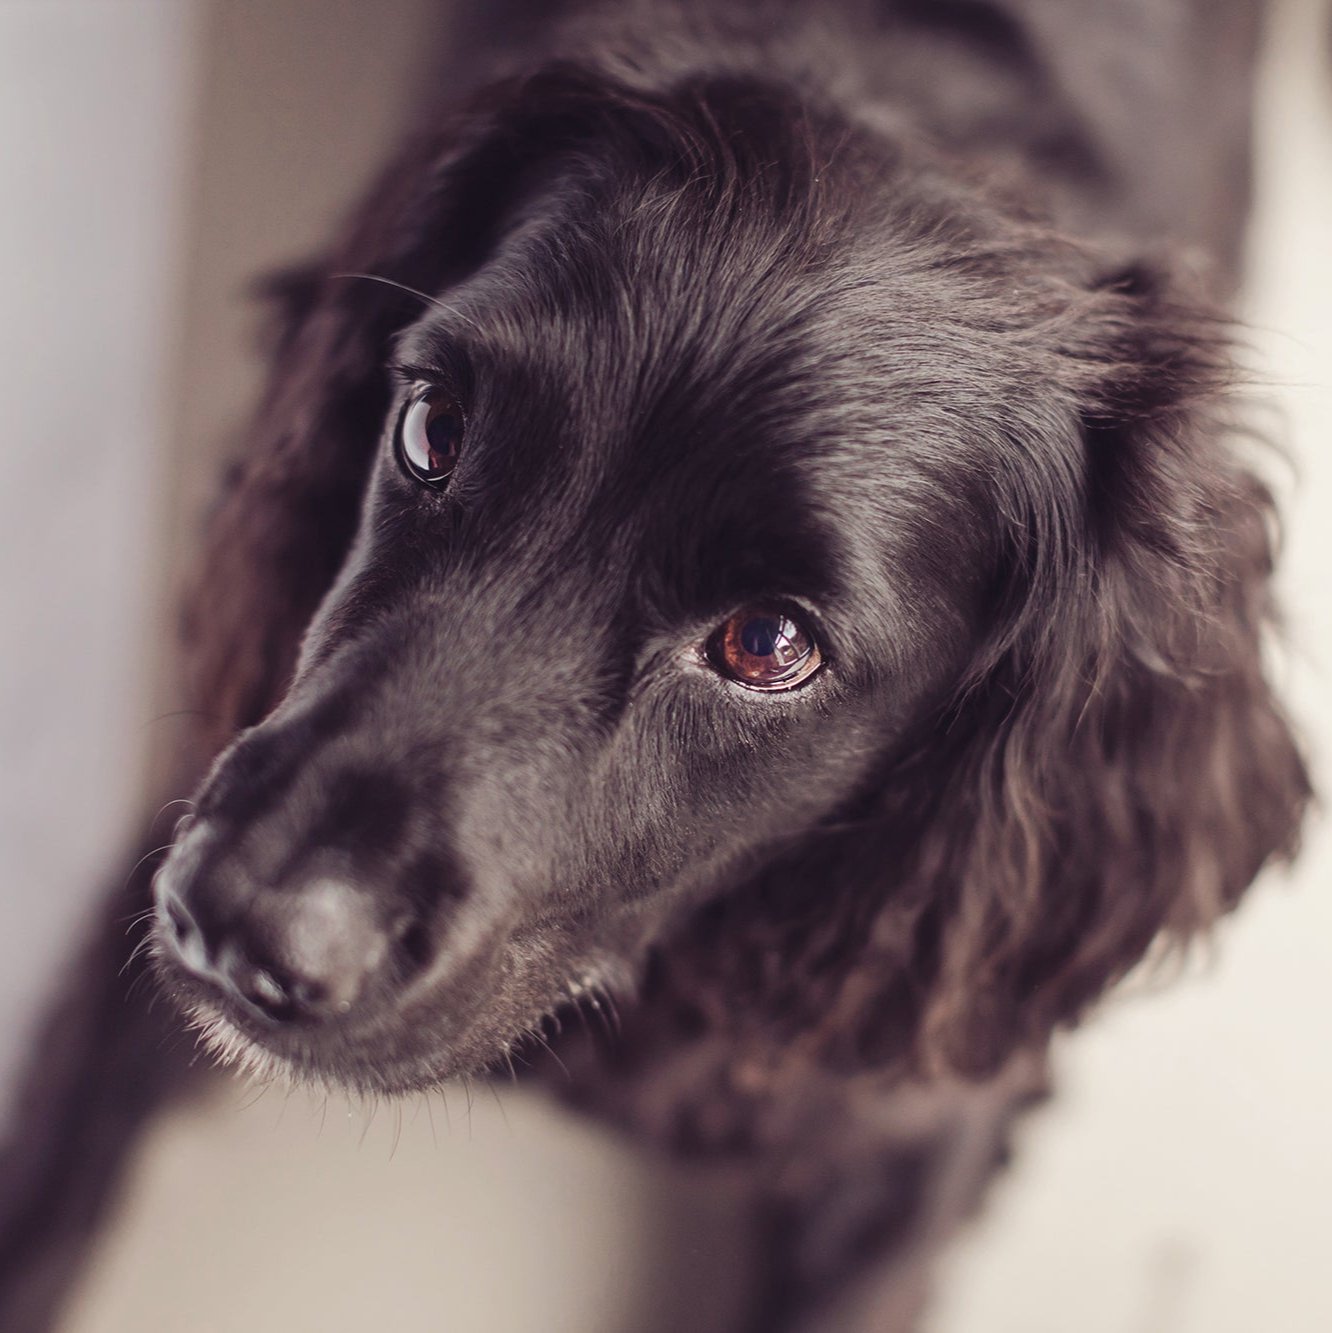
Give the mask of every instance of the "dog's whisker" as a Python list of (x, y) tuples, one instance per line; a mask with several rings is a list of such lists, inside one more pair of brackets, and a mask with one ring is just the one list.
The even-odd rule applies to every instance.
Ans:
[(507, 1111), (504, 1105), (503, 1100), (495, 1086), (490, 1080), (485, 1079), (486, 1087), (495, 1103), (506, 1131), (512, 1132), (507, 1115)]
[[(150, 968), (144, 968), (133, 977), (125, 993), (126, 1003), (132, 1002), (144, 986), (152, 983), (152, 972)], [(151, 952), (151, 937), (147, 937), (140, 942), (131, 953), (119, 974), (122, 978), (125, 974), (145, 952)]]
[(428, 1120), (433, 1148), (438, 1151), (438, 1141), (431, 1102), (431, 1090), (427, 1089), (421, 1093)]
[(152, 849), (136, 860), (125, 878), (121, 887), (123, 893), (139, 869), (152, 858), (170, 850), (175, 846), (174, 839)]
[(377, 1115), (379, 1107), (379, 1101), (377, 1096), (371, 1094), (368, 1099), (368, 1108), (363, 1108), (363, 1122), (357, 1145), (359, 1149), (363, 1147), (371, 1127)]
[(151, 833), (164, 813), (174, 806), (179, 805), (185, 806), (188, 814), (196, 809), (194, 801), (188, 798), (181, 797), (166, 801), (158, 810), (150, 822), (149, 829)]
[(151, 905), (120, 919), (122, 922), (126, 923), (125, 935), (127, 936), (140, 924), (156, 916), (156, 908)]
[(466, 324), (473, 328), (477, 327), (476, 322), (448, 303), (437, 297), (401, 282), (381, 275), (361, 272), (340, 272), (329, 275), (335, 279), (349, 279), (362, 280), (381, 284), (398, 290), (419, 300), (430, 308), (437, 309)]
[(610, 990), (601, 985), (593, 993), (593, 997), (599, 997), (598, 1012), (604, 1006), (606, 1015), (609, 1019), (608, 1035), (617, 1036), (621, 1033), (622, 1025), (618, 1008), (614, 997)]
[[(119, 970), (118, 975), (123, 978), (127, 972), (131, 970), (139, 959), (152, 951), (153, 939), (151, 933), (146, 933), (134, 946)], [(136, 986), (141, 979), (150, 976), (149, 972), (145, 970), (136, 977), (134, 982)], [(127, 993), (127, 998), (133, 994), (133, 985)]]
[[(287, 1109), (292, 1095), (296, 1088), (297, 1084), (295, 1079), (288, 1079), (283, 1099), (279, 1107), (276, 1127), (280, 1127), (285, 1119)], [(261, 1065), (254, 1067), (252, 1076), (257, 1076)], [(266, 1075), (264, 1081), (268, 1081)]]
[(178, 709), (159, 714), (148, 720), (144, 725), (144, 730), (166, 720), (181, 718), (187, 718), (196, 719), (211, 723), (221, 723), (222, 719), (217, 715), (203, 710), (193, 709)]
[(255, 1079), (252, 1079), (245, 1099), (239, 1104), (238, 1109), (242, 1113), (249, 1110), (260, 1102), (268, 1092), (272, 1084)]
[(464, 1073), (461, 1078), (465, 1095), (467, 1131), (468, 1141), (472, 1141), (474, 1128), (472, 1115), (474, 1101), (470, 1076)]
[(534, 1028), (529, 1031), (529, 1036), (540, 1046), (544, 1049), (561, 1071), (566, 1081), (573, 1083), (572, 1075), (559, 1055), (546, 1039), (539, 1029)]

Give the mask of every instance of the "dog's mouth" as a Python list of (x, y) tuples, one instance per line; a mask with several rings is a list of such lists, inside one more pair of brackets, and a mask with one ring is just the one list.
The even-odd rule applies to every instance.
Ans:
[(613, 1010), (616, 969), (608, 960), (585, 961), (555, 978), (534, 967), (522, 942), (507, 937), (477, 952), (468, 966), (442, 983), (375, 995), (374, 1003), (319, 1017), (276, 1017), (211, 976), (206, 977), (182, 959), (179, 941), (159, 917), (153, 945), (154, 969), (204, 1051), (220, 1063), (258, 1082), (391, 1097), (427, 1090), (455, 1078), (515, 1073), (543, 1056), (562, 1009), (570, 1005)]
[(323, 1027), (287, 1030), (267, 1025), (219, 997), (207, 994), (164, 968), (172, 992), (200, 1046), (219, 1063), (259, 1082), (395, 1096), (420, 1091), (454, 1078), (483, 1075), (505, 1069), (530, 1040), (539, 1040), (548, 1009), (532, 1009), (524, 1020), (502, 1026), (492, 1022), (453, 1026), (434, 1016), (428, 1039), (404, 1014), (364, 1030)]
[(501, 1052), (492, 1059), (473, 1062), (446, 1053), (385, 1058), (382, 1047), (374, 1049), (347, 1041), (330, 1042), (322, 1036), (318, 1042), (287, 1039), (278, 1044), (249, 1030), (250, 1024), (207, 1000), (190, 1003), (185, 1018), (202, 1048), (219, 1063), (256, 1082), (364, 1094), (400, 1096), (432, 1088), (453, 1078), (486, 1075), (503, 1064), (503, 1048), (520, 1043), (521, 1033), (510, 1042), (500, 1042)]

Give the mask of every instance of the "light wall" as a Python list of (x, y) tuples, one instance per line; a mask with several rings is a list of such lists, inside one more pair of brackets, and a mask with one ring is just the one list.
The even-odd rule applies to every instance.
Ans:
[(57, 0), (9, 0), (0, 5), (0, 423), (0, 938), (0, 1090), (7, 1089), (49, 984), (72, 951), (79, 923), (111, 874), (127, 871), (119, 856), (138, 802), (145, 742), (152, 725), (144, 688), (158, 649), (148, 624), (155, 575), (148, 566), (163, 506), (160, 467), (169, 412), (171, 344), (180, 319), (179, 280), (198, 36), (196, 7), (187, 0), (152, 3), (74, 3)]

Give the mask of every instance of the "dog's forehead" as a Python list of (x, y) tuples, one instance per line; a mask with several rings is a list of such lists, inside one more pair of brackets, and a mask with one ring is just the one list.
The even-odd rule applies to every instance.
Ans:
[(821, 380), (821, 353), (836, 354), (826, 333), (836, 326), (837, 292), (790, 243), (782, 249), (756, 227), (737, 225), (723, 230), (687, 210), (672, 222), (625, 204), (622, 217), (571, 208), (516, 229), (469, 278), (445, 291), (400, 342), (400, 362), (444, 370), (465, 361), (479, 402), (514, 396), (562, 415), (584, 441), (603, 436), (627, 443), (662, 422), (677, 424), (676, 453), (684, 458), (720, 427), (751, 437), (771, 428), (770, 413), (797, 414)]
[[(714, 190), (641, 176), (615, 187), (559, 189), (533, 198), (476, 271), (445, 291), (403, 340), (401, 359), (424, 367), (467, 364), (475, 403), (468, 439), (473, 474), (503, 475), (504, 499), (491, 490), (492, 514), (523, 504), (523, 524), (586, 533), (584, 545), (638, 538), (639, 557), (689, 568), (761, 567), (774, 585), (825, 584), (837, 574), (860, 587), (872, 586), (865, 573), (892, 563), (905, 575), (919, 565), (920, 533), (959, 530), (959, 487), (947, 478), (983, 411), (953, 340), (954, 358), (927, 355), (934, 326), (911, 310), (910, 279), (885, 262), (886, 242), (867, 255), (865, 219), (834, 215), (819, 197), (740, 192), (721, 210)], [(933, 419), (923, 424), (917, 405), (928, 398)]]
[(715, 395), (733, 403), (737, 392), (770, 393), (803, 376), (818, 377), (817, 356), (837, 318), (840, 292), (824, 266), (800, 251), (798, 228), (776, 238), (750, 219), (725, 227), (676, 201), (669, 218), (650, 207), (650, 198), (638, 208), (620, 199), (619, 211), (598, 212), (593, 201), (518, 226), (470, 278), (444, 293), (404, 342), (412, 359), (448, 363), (460, 352), (481, 373), (516, 375), (564, 387), (571, 409), (586, 418), (609, 412), (622, 424), (694, 400), (709, 408)]

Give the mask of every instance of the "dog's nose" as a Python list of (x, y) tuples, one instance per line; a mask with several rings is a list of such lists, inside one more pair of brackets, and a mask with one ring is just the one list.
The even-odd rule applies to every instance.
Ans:
[(320, 1022), (346, 1015), (362, 1000), (370, 978), (379, 970), (390, 945), (365, 895), (351, 885), (332, 879), (321, 879), (305, 886), (258, 894), (224, 924), (202, 921), (169, 884), (159, 884), (159, 902), (168, 944), (179, 962), (198, 978), (222, 990), (257, 1015), (275, 1023)]

